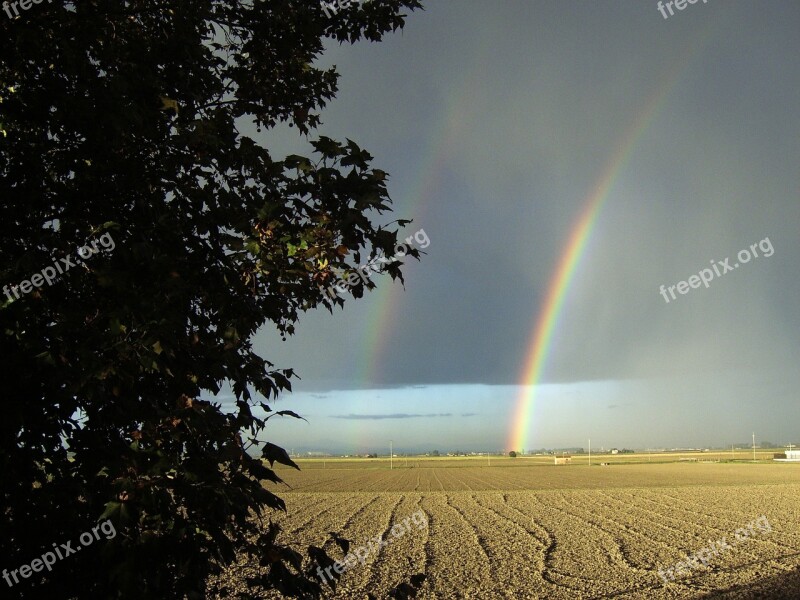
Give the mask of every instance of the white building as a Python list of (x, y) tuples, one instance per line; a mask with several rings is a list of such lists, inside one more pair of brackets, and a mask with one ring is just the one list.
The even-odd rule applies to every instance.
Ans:
[(776, 454), (774, 458), (775, 461), (784, 462), (800, 462), (800, 450), (788, 450), (781, 454)]

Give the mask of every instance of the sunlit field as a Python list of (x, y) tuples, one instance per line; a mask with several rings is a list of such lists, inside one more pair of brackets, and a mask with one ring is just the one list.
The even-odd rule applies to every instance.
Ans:
[[(281, 539), (295, 547), (320, 546), (344, 564), (345, 554), (329, 536), (330, 531), (350, 541), (349, 553), (362, 549), (363, 564), (352, 559), (330, 598), (402, 597), (403, 584), (416, 576), (418, 598), (796, 598), (800, 560), (800, 465), (765, 462), (677, 462), (697, 455), (640, 455), (604, 456), (582, 457), (571, 465), (552, 465), (552, 457), (512, 458), (394, 458), (390, 469), (389, 459), (320, 459), (298, 461), (303, 471), (279, 470), (288, 485), (279, 490), (287, 502), (287, 514), (276, 516), (283, 529)], [(660, 574), (706, 548), (716, 548), (718, 552), (702, 555), (707, 561), (689, 564), (666, 583)], [(233, 589), (243, 574), (254, 573), (258, 566), (242, 564), (224, 574)], [(403, 528), (403, 519), (422, 510), (427, 523)], [(392, 542), (375, 551), (369, 543), (378, 536)], [(725, 456), (706, 453), (702, 460), (725, 460)]]

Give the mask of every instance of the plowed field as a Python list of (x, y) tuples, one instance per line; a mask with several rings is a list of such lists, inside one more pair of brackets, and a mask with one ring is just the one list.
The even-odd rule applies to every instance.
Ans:
[[(419, 574), (417, 598), (800, 598), (800, 464), (637, 464), (611, 466), (444, 467), (339, 469), (330, 461), (325, 469), (309, 467), (300, 472), (279, 472), (293, 488), (279, 492), (288, 504), (287, 514), (274, 516), (284, 527), (281, 540), (300, 550), (311, 544), (324, 547), (330, 555), (343, 561), (343, 553), (330, 538), (329, 531), (351, 541), (350, 552), (363, 547), (364, 564), (353, 561), (330, 598), (387, 598), (393, 588)], [(722, 548), (706, 562), (689, 566), (667, 583), (657, 574), (707, 547)], [(428, 522), (417, 521), (393, 538), (392, 528), (421, 510)], [(244, 564), (224, 575), (231, 580), (258, 567)], [(735, 535), (762, 516), (768, 527)], [(391, 542), (379, 549), (369, 543), (378, 536)]]

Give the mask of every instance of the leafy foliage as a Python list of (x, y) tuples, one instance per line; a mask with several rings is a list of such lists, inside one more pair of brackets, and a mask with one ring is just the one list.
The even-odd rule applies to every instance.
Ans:
[[(300, 312), (345, 303), (325, 296), (319, 287), (334, 277), (333, 269), (349, 271), (361, 264), (361, 255), (393, 254), (397, 232), (373, 221), (390, 207), (385, 172), (370, 167), (372, 156), (351, 140), (312, 139), (313, 157), (289, 156), (279, 160), (240, 128), (250, 122), (261, 132), (285, 123), (306, 135), (320, 125), (319, 112), (336, 93), (338, 73), (314, 66), (326, 39), (340, 42), (375, 41), (404, 24), (402, 10), (419, 8), (418, 0), (377, 0), (327, 18), (313, 0), (199, 1), (91, 0), (37, 4), (13, 19), (0, 18), (0, 285), (10, 289), (90, 241), (110, 234), (116, 245), (21, 298), (0, 294), (0, 349), (5, 371), (3, 417), (0, 421), (0, 552), (4, 568), (15, 569), (108, 518), (116, 525), (117, 537), (102, 540), (13, 586), (21, 598), (204, 598), (207, 579), (242, 553), (255, 557), (268, 569), (249, 583), (307, 597), (321, 592), (299, 553), (278, 543), (278, 526), (260, 522), (285, 504), (269, 487), (281, 484), (273, 463), (296, 467), (283, 449), (258, 438), (271, 416), (299, 417), (263, 403), (291, 387), (292, 369), (278, 370), (253, 350), (251, 336), (268, 322), (289, 336)], [(200, 396), (218, 393), (226, 383), (233, 390), (237, 409), (230, 414)], [(401, 263), (386, 266), (386, 272), (402, 280)], [(361, 281), (351, 289), (356, 298), (364, 293)], [(259, 448), (269, 467), (252, 453)]]

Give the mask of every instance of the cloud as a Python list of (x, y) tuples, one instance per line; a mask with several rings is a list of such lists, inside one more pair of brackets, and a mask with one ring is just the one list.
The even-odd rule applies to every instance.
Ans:
[(462, 413), (461, 416), (463, 417), (467, 417), (476, 416), (479, 414), (477, 413)]
[(606, 407), (609, 409), (624, 408), (632, 406), (631, 403), (616, 403), (614, 404), (610, 404)]
[(451, 417), (453, 413), (425, 414), (418, 414), (400, 413), (380, 415), (358, 414), (351, 414), (345, 415), (337, 415), (332, 418), (354, 420), (372, 420), (395, 419), (423, 418), (428, 417)]

